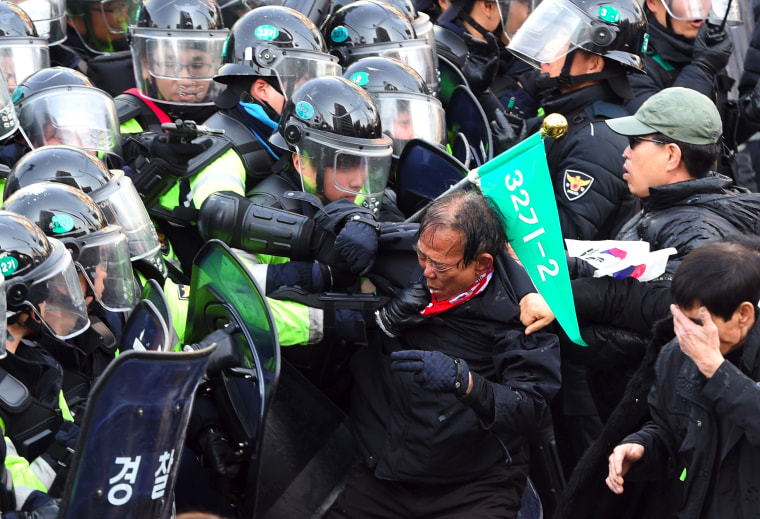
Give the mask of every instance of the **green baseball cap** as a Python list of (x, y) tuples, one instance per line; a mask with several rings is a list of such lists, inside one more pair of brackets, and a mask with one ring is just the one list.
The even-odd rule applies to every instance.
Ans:
[(634, 115), (604, 121), (614, 132), (624, 135), (644, 135), (659, 133), (680, 142), (698, 145), (715, 144), (722, 133), (722, 122), (716, 105), (710, 98), (692, 89), (680, 87), (670, 87), (662, 90), (645, 101)]

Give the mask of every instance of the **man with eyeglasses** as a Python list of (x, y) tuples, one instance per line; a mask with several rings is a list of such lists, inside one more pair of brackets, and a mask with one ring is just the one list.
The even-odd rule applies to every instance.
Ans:
[(461, 191), (433, 201), (422, 217), (415, 246), (419, 265), (403, 273), (409, 284), (376, 313), (377, 328), (370, 331), (369, 344), (356, 352), (350, 363), (354, 382), (351, 415), (362, 461), (325, 518), (332, 519), (367, 517), (387, 518), (418, 517), (516, 518), (528, 471), (527, 440), (537, 429), (560, 382), (558, 341), (555, 335), (541, 332), (527, 335), (520, 321), (520, 299), (530, 284), (524, 270), (505, 251), (506, 238), (499, 212), (480, 193)]

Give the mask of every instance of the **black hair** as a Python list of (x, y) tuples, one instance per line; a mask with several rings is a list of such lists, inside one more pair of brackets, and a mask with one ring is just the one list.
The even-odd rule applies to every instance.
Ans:
[(504, 250), (507, 238), (505, 233), (503, 216), (491, 199), (475, 191), (459, 190), (435, 200), (426, 208), (422, 216), (417, 238), (428, 231), (435, 233), (439, 229), (453, 230), (459, 232), (463, 235), (463, 244), (464, 252), (462, 262), (465, 267), (477, 259), (480, 254), (485, 253), (491, 254), (495, 258), (500, 252)]
[(702, 145), (687, 143), (679, 141), (660, 133), (656, 133), (652, 138), (659, 141), (676, 144), (681, 149), (681, 161), (691, 176), (696, 179), (706, 177), (709, 172), (715, 168), (720, 152), (720, 145), (717, 143)]
[(693, 250), (687, 254), (675, 272), (670, 290), (675, 303), (680, 307), (687, 309), (692, 308), (697, 304), (705, 306), (711, 313), (728, 321), (742, 302), (747, 301), (757, 307), (760, 296), (760, 252), (739, 243), (731, 243), (725, 241), (708, 243)]

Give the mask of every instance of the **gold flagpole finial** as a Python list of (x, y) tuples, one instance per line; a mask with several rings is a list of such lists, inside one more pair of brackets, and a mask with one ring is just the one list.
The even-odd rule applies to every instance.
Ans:
[(562, 114), (556, 113), (552, 113), (545, 117), (542, 123), (540, 131), (542, 137), (549, 137), (555, 139), (562, 137), (567, 132), (568, 126), (568, 121)]

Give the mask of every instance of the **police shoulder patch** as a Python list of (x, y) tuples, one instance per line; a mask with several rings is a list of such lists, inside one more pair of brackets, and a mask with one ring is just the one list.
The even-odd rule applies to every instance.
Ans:
[(574, 201), (581, 197), (589, 191), (594, 181), (594, 178), (588, 174), (583, 172), (569, 169), (565, 171), (564, 178), (564, 193), (569, 201)]

